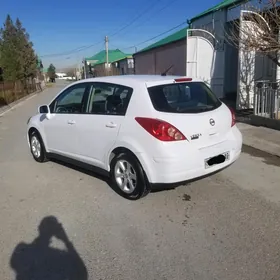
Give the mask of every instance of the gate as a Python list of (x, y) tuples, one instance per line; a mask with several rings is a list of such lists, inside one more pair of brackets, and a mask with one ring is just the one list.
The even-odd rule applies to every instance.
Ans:
[(279, 120), (280, 118), (280, 82), (278, 81), (273, 82), (269, 81), (256, 81), (255, 83), (254, 102), (254, 115), (270, 118)]
[(187, 51), (186, 58), (186, 76), (192, 78), (196, 78), (201, 79), (210, 85), (211, 85), (213, 74), (213, 68), (215, 64), (215, 58), (216, 54), (215, 49), (215, 44), (216, 40), (214, 35), (208, 31), (201, 29), (187, 29), (187, 38), (186, 47)]

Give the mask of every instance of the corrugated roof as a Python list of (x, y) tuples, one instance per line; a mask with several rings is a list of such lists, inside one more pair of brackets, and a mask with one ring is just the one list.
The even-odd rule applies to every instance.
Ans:
[[(126, 54), (121, 51), (118, 49), (114, 50), (108, 50), (108, 62), (110, 63), (118, 61), (123, 59), (126, 58), (132, 57), (132, 55), (130, 54)], [(91, 57), (85, 59), (90, 62), (93, 66), (98, 64), (102, 64), (106, 62), (106, 52), (107, 51), (103, 50)]]
[(96, 54), (91, 57), (84, 58), (86, 59), (84, 60), (91, 61), (98, 61), (102, 59), (103, 59), (104, 56), (106, 56), (105, 50), (104, 50), (100, 51), (100, 52)]
[(208, 14), (224, 8), (226, 8), (233, 5), (237, 4), (241, 2), (246, 2), (246, 0), (225, 0), (220, 3), (199, 14), (191, 19), (191, 22)]
[(152, 44), (136, 53), (136, 54), (139, 53), (147, 51), (152, 49), (157, 48), (161, 46), (175, 42), (186, 38), (186, 34), (187, 28), (185, 28), (183, 29), (178, 31)]

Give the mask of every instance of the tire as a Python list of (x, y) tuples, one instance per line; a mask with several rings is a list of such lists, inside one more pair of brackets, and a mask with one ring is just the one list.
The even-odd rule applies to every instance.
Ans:
[(150, 191), (150, 185), (145, 174), (144, 170), (139, 162), (134, 156), (127, 153), (121, 153), (113, 158), (110, 165), (110, 173), (112, 185), (112, 188), (118, 193), (126, 199), (135, 200), (139, 199), (147, 195)]
[(44, 144), (40, 135), (37, 131), (33, 131), (30, 136), (30, 140), (29, 138), (30, 144), (30, 150), (32, 155), (35, 160), (36, 161), (42, 163), (48, 161), (47, 155)]

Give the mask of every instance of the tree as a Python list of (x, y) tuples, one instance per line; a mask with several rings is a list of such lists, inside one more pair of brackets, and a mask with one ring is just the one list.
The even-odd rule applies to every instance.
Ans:
[(36, 54), (36, 62), (38, 70), (40, 70), (41, 71), (44, 67), (41, 59), (39, 59), (39, 58)]
[(48, 72), (47, 70), (48, 76), (50, 79), (55, 79), (56, 75), (56, 69), (54, 65), (52, 64), (51, 63), (49, 67), (48, 68)]
[(1, 66), (0, 68), (0, 82), (4, 81), (3, 80), (3, 70)]
[(18, 48), (17, 31), (10, 16), (8, 14), (6, 20), (4, 24), (4, 28), (0, 28), (0, 51), (1, 55), (0, 59), (0, 63), (3, 70), (3, 78), (6, 80), (15, 80), (18, 78), (20, 70), (20, 66), (18, 56)]
[(4, 26), (0, 31), (0, 51), (1, 55), (0, 59), (0, 63), (3, 69), (3, 75), (5, 80), (11, 80), (15, 81), (17, 80), (26, 81), (27, 78), (36, 75), (36, 56), (34, 51), (32, 42), (29, 40), (29, 36), (25, 29), (18, 18), (16, 19), (16, 23), (14, 24), (10, 16), (8, 15), (4, 24)]
[(280, 26), (280, 13), (279, 0), (274, 0), (265, 2), (260, 0), (258, 5), (246, 7), (247, 12), (243, 14), (243, 17), (241, 21), (240, 20), (234, 21), (227, 36), (230, 43), (243, 50), (247, 52), (252, 51), (260, 53), (265, 55), (280, 67), (280, 42), (279, 38)]

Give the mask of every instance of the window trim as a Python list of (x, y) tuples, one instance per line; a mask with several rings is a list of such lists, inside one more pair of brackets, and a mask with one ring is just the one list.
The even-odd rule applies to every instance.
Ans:
[[(64, 114), (78, 115), (85, 114), (85, 105), (87, 104), (89, 92), (90, 87), (90, 83), (88, 82), (85, 82), (81, 83), (75, 84), (65, 89), (53, 100), (49, 106), (51, 114), (66, 115)], [(54, 112), (54, 108), (56, 103), (60, 97), (70, 91), (84, 85), (85, 85), (85, 91), (83, 96), (81, 105), (82, 107), (82, 111), (79, 113), (61, 112)]]
[[(108, 82), (101, 82), (98, 81), (94, 82), (90, 82), (90, 89), (88, 92), (87, 104), (85, 106), (85, 114), (89, 115), (106, 116), (116, 116), (123, 117), (126, 115), (133, 93), (134, 89), (131, 87), (125, 85)], [(105, 113), (100, 113), (88, 112), (89, 106), (89, 104), (88, 103), (91, 98), (92, 90), (92, 88), (96, 87), (96, 85), (106, 85), (110, 87), (113, 87), (114, 89), (112, 96), (114, 95), (117, 89), (121, 87), (125, 88), (129, 90), (130, 98), (129, 96), (128, 104), (123, 114)]]

